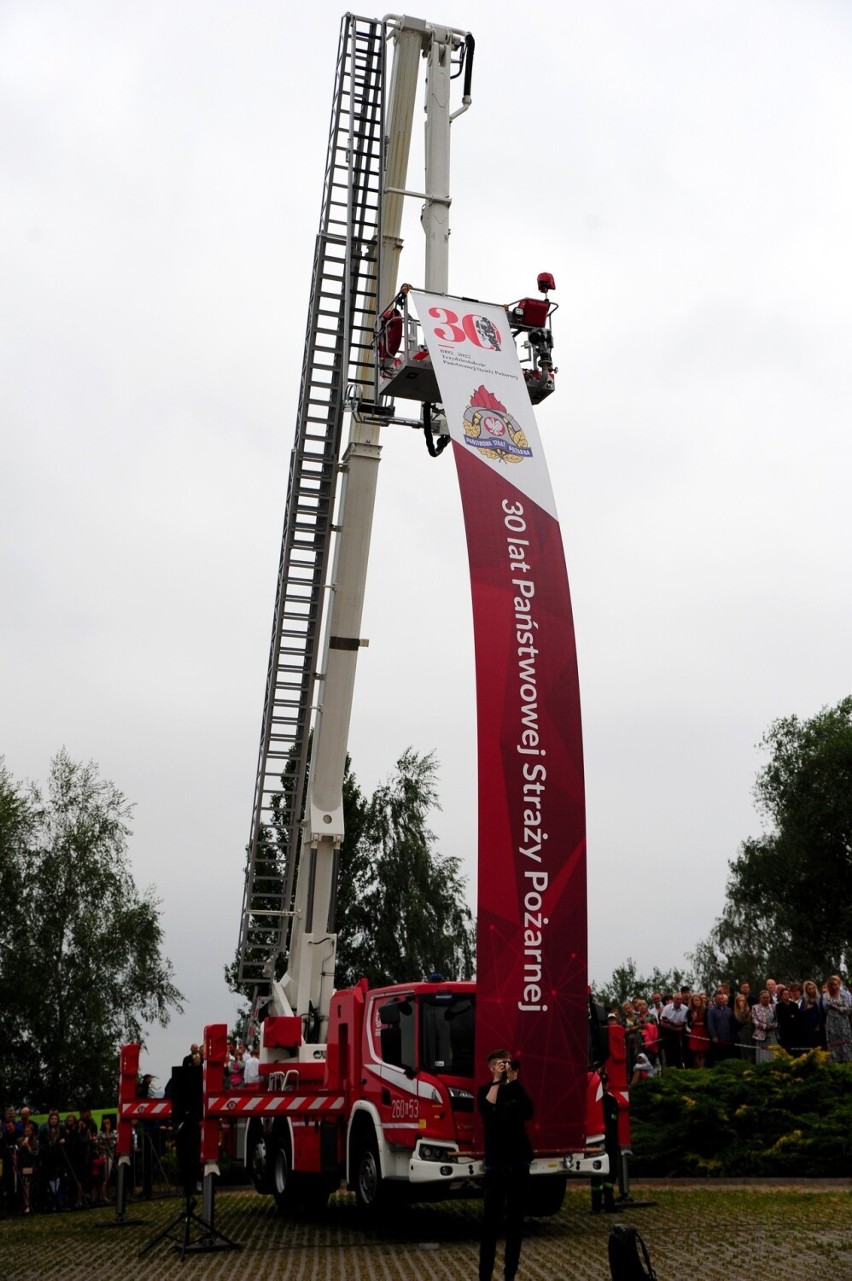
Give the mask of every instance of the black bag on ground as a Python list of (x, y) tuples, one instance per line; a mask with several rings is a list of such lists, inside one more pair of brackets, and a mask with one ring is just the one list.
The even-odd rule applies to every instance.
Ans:
[[(651, 1264), (647, 1249), (643, 1240), (634, 1227), (622, 1224), (615, 1224), (609, 1237), (608, 1250), (612, 1281), (656, 1281), (657, 1275)], [(639, 1246), (645, 1261), (640, 1258)]]

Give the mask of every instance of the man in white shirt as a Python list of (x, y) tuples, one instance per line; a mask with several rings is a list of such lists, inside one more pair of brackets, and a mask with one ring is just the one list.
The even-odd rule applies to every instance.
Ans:
[(683, 1051), (687, 1018), (687, 1008), (680, 993), (675, 993), (669, 1003), (664, 1006), (660, 1021), (666, 1067), (684, 1068)]
[(260, 1080), (258, 1051), (254, 1048), (249, 1051), (244, 1063), (244, 1085), (247, 1087), (254, 1087), (258, 1085)]

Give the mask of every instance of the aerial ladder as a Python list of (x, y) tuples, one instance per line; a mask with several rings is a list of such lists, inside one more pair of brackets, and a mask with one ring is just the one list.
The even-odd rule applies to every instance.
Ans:
[[(336, 878), (344, 831), (342, 789), (357, 656), (363, 644), (360, 629), (383, 425), (394, 419), (393, 405), (381, 398), (375, 358), (378, 299), (391, 299), (397, 292), (403, 201), (416, 194), (423, 199), (427, 286), (446, 293), (448, 272), (450, 125), (469, 105), (474, 43), (470, 34), (408, 17), (373, 21), (350, 16), (343, 19), (320, 229), (317, 238), (295, 442), (292, 453), (238, 948), (238, 981), (254, 989), (253, 1009), (256, 1026), (267, 1013), (301, 1019), (304, 1056), (322, 1039), (334, 983)], [(414, 193), (406, 189), (419, 63), (426, 59), (426, 192)], [(461, 103), (454, 114), (448, 110), (452, 79), (462, 77)], [(349, 439), (343, 444), (343, 422), (349, 414)]]

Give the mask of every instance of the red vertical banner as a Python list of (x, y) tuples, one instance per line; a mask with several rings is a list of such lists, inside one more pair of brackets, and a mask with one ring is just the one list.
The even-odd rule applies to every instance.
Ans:
[(502, 309), (465, 300), (416, 293), (414, 299), (440, 388), (453, 442), (466, 526), (474, 621), (477, 698), (478, 785), (477, 1058), (481, 1069), (490, 1050), (505, 1047), (522, 1060), (522, 1078), (537, 1107), (530, 1134), (537, 1152), (578, 1150), (583, 1145), (588, 1051), (585, 814), (580, 704), (573, 622), (561, 534), (540, 439), (511, 334)]

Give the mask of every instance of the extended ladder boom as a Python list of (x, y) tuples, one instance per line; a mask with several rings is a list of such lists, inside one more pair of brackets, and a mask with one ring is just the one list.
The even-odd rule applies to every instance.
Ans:
[[(254, 988), (256, 1007), (273, 995), (273, 1011), (302, 1017), (305, 1040), (321, 1040), (334, 980), (336, 869), (343, 834), (342, 789), (365, 584), (382, 425), (393, 409), (380, 405), (374, 357), (377, 302), (396, 293), (403, 202), (406, 183), (419, 60), (427, 56), (427, 178), (423, 218), (427, 241), (427, 266), (437, 288), (446, 288), (450, 78), (473, 44), (463, 33), (406, 17), (372, 21), (347, 15), (342, 24), (321, 222), (317, 239), (295, 443), (292, 455), (241, 923), (238, 979)], [(352, 408), (349, 442), (341, 460), (343, 415)], [(395, 41), (389, 93), (386, 43)], [(323, 632), (324, 591), (330, 595), (329, 619)], [(276, 981), (284, 957), (287, 972)], [(310, 750), (310, 780), (304, 800)]]

